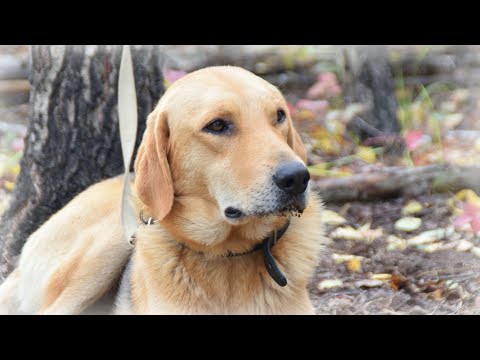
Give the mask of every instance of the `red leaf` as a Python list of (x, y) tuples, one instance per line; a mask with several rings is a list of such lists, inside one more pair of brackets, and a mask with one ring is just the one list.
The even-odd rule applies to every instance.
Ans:
[(454, 223), (453, 223), (456, 228), (459, 228), (466, 224), (471, 222), (473, 218), (472, 217), (468, 215), (462, 214), (454, 220)]
[(476, 215), (472, 220), (470, 224), (471, 224), (472, 231), (476, 233), (480, 232), (480, 216)]
[(165, 70), (163, 75), (164, 75), (165, 80), (167, 80), (170, 85), (172, 84), (179, 79), (188, 74), (184, 71), (169, 70)]
[(24, 141), (22, 138), (18, 138), (14, 140), (11, 145), (11, 150), (15, 152), (23, 151), (24, 149)]
[(307, 92), (307, 97), (312, 100), (322, 98), (334, 97), (341, 94), (341, 88), (338, 82), (335, 74), (330, 72), (326, 72), (321, 74), (317, 76), (316, 82), (311, 86)]
[(322, 100), (318, 100), (314, 101), (306, 99), (302, 99), (297, 102), (296, 107), (299, 108), (309, 110), (317, 114), (326, 112), (328, 108), (328, 101)]
[(410, 131), (405, 135), (404, 139), (406, 144), (409, 151), (413, 151), (419, 147), (422, 143), (424, 134), (422, 132), (418, 131)]
[(480, 210), (474, 203), (470, 202), (466, 202), (463, 206), (464, 215), (465, 214), (473, 217), (479, 215), (479, 210)]
[(287, 103), (287, 107), (291, 117), (294, 117), (297, 111), (295, 106), (292, 104), (288, 102)]

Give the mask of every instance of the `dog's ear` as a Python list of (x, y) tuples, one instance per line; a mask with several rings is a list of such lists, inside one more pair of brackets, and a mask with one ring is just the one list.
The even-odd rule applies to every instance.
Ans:
[(302, 159), (305, 164), (307, 164), (307, 161), (306, 150), (302, 140), (300, 136), (294, 127), (291, 121), (289, 124), (289, 128), (287, 137), (287, 141), (289, 145), (297, 155), (298, 156)]
[(149, 116), (147, 120), (147, 126), (140, 146), (135, 161), (134, 167), (136, 176), (135, 183), (136, 192), (138, 197), (145, 205), (149, 207), (156, 219), (160, 221), (169, 213), (172, 207), (174, 198), (174, 191), (173, 182), (167, 156), (169, 141), (169, 131), (166, 114), (155, 110)]

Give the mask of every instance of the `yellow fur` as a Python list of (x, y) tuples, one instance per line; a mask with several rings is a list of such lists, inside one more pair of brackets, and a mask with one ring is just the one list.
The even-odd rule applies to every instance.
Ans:
[[(324, 240), (320, 221), (321, 201), (312, 193), (302, 217), (293, 217), (286, 233), (271, 251), (288, 280), (287, 287), (279, 287), (268, 275), (260, 251), (236, 257), (223, 257), (226, 252), (246, 252), (260, 242), (271, 232), (284, 225), (286, 218), (273, 212), (262, 216), (255, 215), (256, 209), (268, 209), (276, 204), (278, 191), (272, 181), (272, 172), (282, 162), (306, 162), (304, 146), (291, 121), (284, 98), (275, 87), (251, 73), (237, 67), (213, 67), (194, 72), (179, 80), (169, 88), (149, 117), (146, 130), (135, 163), (134, 205), (138, 215), (141, 211), (157, 220), (153, 225), (139, 225), (134, 252), (123, 238), (120, 216), (121, 178), (108, 179), (92, 186), (77, 196), (29, 237), (22, 251), (18, 267), (0, 287), (0, 313), (78, 314), (83, 312), (115, 286), (130, 255), (132, 259), (132, 271), (130, 279), (131, 301), (122, 297), (115, 312), (125, 314), (310, 314), (313, 310), (306, 288), (316, 266), (316, 260)], [(227, 119), (234, 128), (229, 136), (213, 135), (203, 130), (212, 119)], [(225, 216), (224, 211), (227, 206), (236, 206), (246, 211), (242, 220), (234, 221)], [(288, 116), (284, 123), (277, 123), (277, 109), (284, 109)]]

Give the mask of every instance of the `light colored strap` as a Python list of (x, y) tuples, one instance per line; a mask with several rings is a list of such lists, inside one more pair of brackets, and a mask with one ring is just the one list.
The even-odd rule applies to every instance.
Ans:
[(134, 150), (136, 140), (138, 115), (137, 112), (137, 102), (134, 77), (132, 61), (130, 49), (129, 45), (124, 45), (123, 48), (119, 73), (118, 94), (118, 107), (119, 117), (120, 135), (124, 166), (125, 168), (122, 194), (121, 217), (124, 235), (127, 241), (132, 244), (133, 236), (138, 226), (135, 212), (129, 200), (132, 196), (130, 188), (130, 166)]

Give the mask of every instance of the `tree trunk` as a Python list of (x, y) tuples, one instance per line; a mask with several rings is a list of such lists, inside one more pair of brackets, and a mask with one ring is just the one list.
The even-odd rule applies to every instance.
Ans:
[(397, 119), (397, 106), (394, 89), (394, 82), (391, 69), (388, 60), (388, 55), (386, 46), (355, 46), (346, 48), (346, 64), (348, 68), (345, 74), (346, 96), (347, 102), (358, 102), (366, 104), (369, 110), (360, 117), (353, 120), (350, 127), (359, 135), (362, 140), (372, 137), (395, 134), (399, 133), (400, 129)]
[[(21, 162), (21, 170), (11, 197), (11, 201), (0, 221), (0, 279), (13, 270), (18, 256), (28, 236), (53, 214), (65, 205), (76, 195), (95, 182), (122, 173), (124, 168), (122, 158), (118, 123), (117, 98), (118, 73), (121, 57), (122, 46), (33, 46), (31, 50), (32, 64), (30, 79), (32, 87), (30, 98), (31, 117), (27, 134), (25, 152)], [(138, 103), (138, 123), (137, 148), (145, 129), (147, 117), (164, 91), (161, 69), (161, 56), (158, 47), (151, 46), (131, 47)]]

